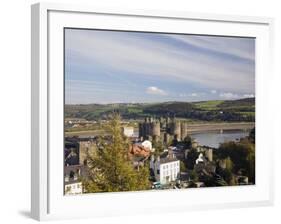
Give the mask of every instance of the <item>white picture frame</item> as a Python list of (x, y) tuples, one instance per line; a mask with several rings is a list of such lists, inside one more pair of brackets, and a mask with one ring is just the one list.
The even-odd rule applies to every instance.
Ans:
[[(87, 217), (115, 216), (119, 215), (163, 212), (177, 212), (195, 209), (206, 209), (271, 205), (273, 201), (273, 147), (270, 139), (270, 135), (266, 130), (270, 128), (271, 117), (270, 108), (266, 107), (271, 84), (272, 71), (273, 27), (273, 18), (207, 14), (184, 12), (175, 12), (140, 10), (102, 9), (86, 6), (40, 3), (31, 6), (32, 20), (32, 147), (31, 151), (32, 157), (31, 175), (32, 179), (31, 188), (31, 214), (34, 219), (41, 220), (78, 218)], [(180, 191), (140, 192), (93, 194), (71, 197), (63, 196), (63, 155), (62, 151), (63, 133), (63, 33), (63, 27), (90, 28), (125, 30), (167, 32), (238, 36), (250, 36), (256, 38), (256, 123), (257, 129), (256, 136), (256, 171), (257, 178), (256, 185), (252, 186), (221, 188), (191, 189)]]

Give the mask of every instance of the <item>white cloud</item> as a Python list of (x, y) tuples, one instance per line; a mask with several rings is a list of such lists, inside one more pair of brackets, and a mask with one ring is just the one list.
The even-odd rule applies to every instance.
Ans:
[(228, 92), (226, 93), (220, 93), (220, 95), (218, 95), (222, 98), (229, 99), (235, 99), (239, 98), (239, 95), (234, 93)]
[(146, 93), (156, 95), (163, 95), (161, 96), (166, 95), (168, 94), (163, 90), (158, 88), (159, 87), (152, 86), (150, 88), (149, 86), (146, 90)]
[(256, 96), (253, 94), (244, 94), (243, 97), (246, 98), (254, 98)]
[(210, 91), (212, 94), (216, 94), (218, 92), (216, 90), (212, 90)]
[(206, 94), (204, 93), (198, 93), (194, 92), (192, 93), (180, 93), (179, 96), (182, 97), (198, 97)]
[[(245, 38), (230, 38), (202, 36), (151, 34), (103, 31), (79, 30), (73, 30), (67, 29), (65, 37), (66, 63), (67, 74), (66, 79), (66, 96), (69, 102), (78, 102), (82, 99), (88, 102), (111, 102), (112, 98), (116, 99), (136, 101), (143, 98), (143, 90), (152, 95), (144, 95), (152, 101), (160, 96), (169, 95), (164, 99), (173, 99), (180, 96), (189, 100), (198, 100), (204, 97), (202, 91), (206, 91), (205, 94), (212, 98), (219, 96), (226, 99), (247, 97), (255, 94), (254, 83), (255, 72), (254, 67), (254, 59), (255, 53), (253, 47), (255, 42)], [(174, 88), (178, 84), (185, 85), (187, 90), (192, 92), (180, 94), (176, 91), (186, 91)], [(163, 84), (171, 83), (168, 93), (158, 87), (165, 88)], [(89, 83), (92, 78), (100, 76), (104, 78), (97, 78), (95, 83)], [(75, 80), (75, 84), (67, 82), (67, 78)], [(155, 80), (163, 81), (163, 83), (152, 84)], [(81, 83), (77, 83), (76, 79), (80, 79)], [(144, 80), (147, 82), (140, 82), (136, 80)], [(117, 82), (111, 81), (110, 75), (113, 81), (119, 79)], [(109, 99), (104, 99), (107, 94)], [(157, 87), (149, 85), (157, 85)]]
[[(115, 32), (67, 30), (66, 49), (68, 53), (79, 66), (88, 66), (95, 63), (107, 70), (114, 72), (123, 72), (132, 75), (142, 74), (144, 76), (153, 77), (181, 82), (199, 84), (207, 88), (215, 88), (221, 91), (226, 91), (245, 92), (254, 89), (254, 66), (250, 63), (241, 64), (241, 61), (233, 60), (223, 60), (213, 55), (195, 50), (189, 50), (161, 41), (156, 41), (150, 38), (128, 33), (124, 33)], [(209, 40), (208, 37), (202, 37), (195, 39), (196, 37), (172, 35), (171, 40), (175, 36), (183, 38), (194, 48), (202, 46), (205, 49), (213, 50), (215, 45), (221, 42), (220, 52), (227, 52), (236, 55), (239, 53), (239, 57), (244, 58), (252, 58), (244, 55), (247, 53), (255, 54), (249, 51), (240, 54), (246, 44), (241, 40), (241, 47), (239, 41), (232, 40), (232, 47), (228, 46), (223, 39), (214, 40), (216, 39)], [(168, 37), (165, 35), (157, 34), (160, 37)], [(239, 52), (232, 52), (239, 47)]]

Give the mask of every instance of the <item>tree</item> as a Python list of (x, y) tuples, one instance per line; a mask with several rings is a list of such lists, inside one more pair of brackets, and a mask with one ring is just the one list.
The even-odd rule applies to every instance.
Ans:
[(226, 165), (226, 169), (230, 171), (231, 173), (233, 170), (233, 163), (230, 157), (227, 157), (225, 160)]
[(187, 158), (185, 161), (186, 167), (191, 170), (194, 168), (195, 162), (199, 155), (199, 153), (195, 150), (197, 149), (192, 149), (188, 151)]
[(185, 146), (185, 148), (191, 148), (192, 144), (192, 139), (189, 135), (185, 137), (183, 141), (183, 142)]
[(253, 183), (255, 183), (255, 145), (253, 144), (248, 140), (244, 139), (239, 142), (227, 142), (220, 145), (218, 152), (218, 158), (221, 159), (226, 159), (229, 157), (233, 164), (233, 172), (238, 172), (243, 171), (245, 175), (249, 177), (249, 181)]
[(87, 179), (83, 181), (86, 192), (105, 192), (128, 191), (133, 191), (149, 189), (150, 185), (149, 180), (149, 170), (147, 166), (141, 167), (137, 170), (133, 166), (128, 153), (129, 145), (128, 141), (122, 132), (120, 123), (121, 119), (118, 114), (114, 113), (109, 123), (104, 128), (110, 137), (102, 138), (98, 141), (97, 148), (95, 155), (88, 154), (87, 159), (87, 165), (89, 169), (89, 174)]
[(152, 143), (152, 145), (155, 150), (154, 155), (158, 156), (159, 155), (164, 151), (164, 146), (162, 142), (160, 141), (153, 140)]
[(255, 128), (251, 129), (251, 130), (249, 134), (249, 137), (248, 137), (251, 142), (255, 144)]
[(180, 161), (180, 171), (182, 172), (186, 172), (187, 169), (184, 162), (182, 161)]
[(192, 170), (189, 175), (190, 175), (190, 177), (191, 181), (196, 182), (199, 180), (198, 174), (197, 174), (195, 170)]

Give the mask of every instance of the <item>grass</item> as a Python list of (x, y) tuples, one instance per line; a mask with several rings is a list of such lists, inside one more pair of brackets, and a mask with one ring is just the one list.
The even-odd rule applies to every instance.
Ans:
[(206, 110), (217, 110), (220, 108), (216, 107), (225, 101), (222, 100), (214, 100), (210, 101), (207, 101), (197, 102), (193, 104), (199, 109)]
[(248, 111), (244, 112), (238, 112), (239, 114), (244, 115), (251, 116), (255, 116), (255, 112), (251, 111)]

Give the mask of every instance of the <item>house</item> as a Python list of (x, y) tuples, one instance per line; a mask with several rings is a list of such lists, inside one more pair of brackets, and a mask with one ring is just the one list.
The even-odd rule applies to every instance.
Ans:
[(96, 147), (97, 141), (97, 137), (93, 136), (83, 137), (74, 136), (76, 137), (66, 137), (65, 140), (65, 166), (72, 165), (78, 165), (78, 164), (82, 165), (86, 165), (87, 161), (87, 158), (88, 154), (94, 154), (96, 151), (97, 145)]
[(64, 189), (65, 195), (69, 195), (82, 194), (83, 192), (83, 188), (82, 184), (81, 177), (83, 170), (83, 166), (79, 165), (74, 165), (70, 166), (66, 166), (64, 169)]
[(129, 148), (129, 155), (132, 156), (136, 156), (149, 157), (151, 153), (152, 151), (153, 153), (152, 144), (150, 141), (146, 140), (147, 141), (132, 144)]
[(127, 137), (133, 137), (134, 133), (134, 127), (133, 127), (125, 126), (127, 127), (122, 127), (123, 134)]
[(198, 157), (195, 161), (194, 169), (197, 174), (200, 176), (198, 177), (208, 176), (212, 176), (216, 171), (216, 165), (203, 155), (203, 153), (200, 153)]
[(177, 159), (171, 151), (167, 152), (165, 152), (161, 155), (156, 157), (156, 159), (153, 154), (150, 159), (150, 169), (153, 171), (156, 181), (163, 185), (168, 184), (173, 181), (175, 181), (179, 178), (180, 172), (180, 160)]
[(65, 183), (65, 190), (64, 188), (65, 195), (73, 195), (82, 194), (83, 192), (82, 182), (78, 181), (70, 181), (72, 182)]
[(152, 153), (154, 151), (152, 147), (152, 145), (151, 141), (146, 140), (141, 143), (141, 144), (143, 147), (149, 149)]

